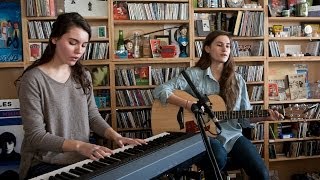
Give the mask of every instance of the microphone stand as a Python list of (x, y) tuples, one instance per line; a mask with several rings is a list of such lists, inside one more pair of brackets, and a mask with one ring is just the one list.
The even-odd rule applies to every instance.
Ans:
[[(195, 116), (197, 121), (198, 127), (200, 131), (207, 153), (215, 174), (217, 180), (223, 180), (221, 173), (218, 166), (212, 149), (209, 142), (208, 137), (206, 134), (204, 126), (204, 121), (202, 115), (205, 111), (211, 117), (209, 118), (214, 118), (214, 114), (206, 103), (210, 102), (207, 96), (204, 99), (197, 90), (194, 85), (185, 71), (182, 71), (181, 73), (187, 81), (189, 85), (198, 98), (198, 102), (196, 104), (192, 104), (191, 109)], [(217, 127), (221, 132), (221, 127), (219, 123), (215, 122), (217, 126)], [(204, 112), (202, 111), (202, 107), (204, 108)]]
[(202, 116), (203, 113), (201, 109), (201, 106), (199, 106), (199, 100), (197, 104), (193, 104), (191, 109), (195, 116), (197, 121), (198, 127), (200, 131), (202, 138), (203, 141), (208, 154), (211, 165), (212, 166), (217, 180), (223, 180), (221, 173), (217, 164), (216, 159), (214, 155), (213, 151), (210, 145), (210, 143), (206, 134), (204, 126), (204, 120)]

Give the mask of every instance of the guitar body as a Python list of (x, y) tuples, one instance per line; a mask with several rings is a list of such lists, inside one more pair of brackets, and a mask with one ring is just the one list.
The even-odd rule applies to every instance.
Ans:
[[(180, 130), (180, 126), (177, 120), (177, 116), (180, 107), (168, 103), (164, 105), (156, 98), (152, 105), (151, 122), (151, 126), (153, 134), (154, 135), (167, 131), (182, 132), (194, 132), (197, 127), (197, 122), (195, 117), (193, 113), (186, 109), (185, 108), (183, 112), (184, 122), (184, 128)], [(213, 111), (226, 111), (224, 100), (220, 96), (216, 95), (207, 96), (212, 104)], [(179, 90), (174, 90), (174, 94), (184, 99), (194, 102), (198, 100), (186, 92)], [(208, 121), (208, 117), (204, 116), (204, 120), (209, 123), (206, 123), (206, 129), (213, 133), (217, 132), (216, 131), (216, 127), (212, 121)]]

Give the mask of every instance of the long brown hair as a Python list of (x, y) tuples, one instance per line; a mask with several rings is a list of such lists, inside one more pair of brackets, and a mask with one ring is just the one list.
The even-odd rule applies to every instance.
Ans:
[[(221, 77), (219, 81), (220, 85), (220, 94), (219, 94), (224, 100), (226, 104), (227, 110), (233, 110), (236, 100), (239, 94), (239, 88), (236, 80), (235, 73), (234, 68), (235, 70), (235, 63), (233, 58), (230, 53), (228, 60), (224, 63), (224, 65)], [(207, 69), (211, 64), (211, 58), (210, 54), (205, 51), (205, 46), (210, 46), (213, 41), (219, 36), (226, 36), (230, 39), (230, 43), (232, 43), (232, 38), (230, 34), (230, 33), (224, 31), (220, 31), (216, 30), (218, 31), (214, 31), (207, 35), (205, 41), (204, 39), (203, 45), (202, 54), (199, 61), (197, 62), (195, 66), (200, 68), (203, 70)]]
[[(68, 13), (60, 14), (57, 18), (57, 20), (53, 23), (51, 33), (49, 39), (48, 45), (45, 50), (40, 59), (37, 60), (32, 64), (26, 68), (20, 77), (15, 81), (15, 86), (17, 83), (26, 72), (38, 66), (49, 62), (52, 60), (55, 53), (56, 45), (52, 43), (52, 39), (54, 38), (58, 38), (58, 39), (68, 32), (71, 28), (76, 27), (82, 28), (83, 30), (87, 32), (89, 36), (89, 41), (91, 37), (91, 30), (90, 26), (86, 20), (79, 14), (74, 12), (70, 13)], [(71, 67), (72, 72), (72, 76), (76, 82), (80, 84), (85, 94), (89, 94), (90, 91), (92, 87), (91, 86), (89, 78), (84, 71), (88, 70), (79, 62), (81, 61), (77, 61), (75, 65)]]

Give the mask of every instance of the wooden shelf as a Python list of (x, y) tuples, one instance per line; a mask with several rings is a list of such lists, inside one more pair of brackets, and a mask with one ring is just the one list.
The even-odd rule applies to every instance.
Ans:
[(0, 69), (3, 68), (24, 68), (24, 63), (22, 62), (0, 62)]
[(133, 106), (135, 107), (131, 106), (123, 107), (117, 106), (116, 109), (119, 110), (128, 110), (143, 109), (149, 109), (153, 106)]
[(157, 87), (154, 85), (148, 85), (144, 86), (115, 86), (115, 89), (119, 90), (128, 89), (151, 89)]
[(223, 12), (231, 12), (235, 11), (233, 12), (244, 11), (264, 11), (264, 9), (262, 8), (231, 8), (227, 7), (225, 8), (194, 8), (194, 12), (197, 13), (209, 13), (214, 11)]
[[(107, 1), (106, 11), (108, 11), (108, 16), (84, 17), (93, 25), (103, 25), (107, 27), (107, 38), (92, 38), (91, 42), (108, 42), (109, 46), (108, 59), (100, 60), (82, 60), (81, 63), (91, 69), (98, 66), (108, 66), (108, 86), (103, 86), (93, 87), (94, 91), (103, 90), (107, 90), (110, 94), (110, 107), (99, 109), (105, 113), (110, 113), (111, 123), (113, 128), (120, 132), (131, 131), (151, 131), (151, 128), (118, 128), (116, 116), (117, 112), (125, 112), (139, 110), (150, 110), (153, 106), (136, 106), (120, 107), (116, 105), (117, 98), (116, 91), (123, 90), (146, 89), (154, 89), (156, 85), (146, 86), (115, 86), (116, 83), (115, 70), (127, 67), (143, 66), (162, 67), (189, 67), (194, 65), (199, 59), (196, 55), (194, 41), (203, 41), (206, 37), (197, 37), (194, 19), (194, 13), (215, 13), (220, 12), (228, 14), (236, 14), (240, 11), (255, 11), (264, 13), (264, 32), (262, 36), (254, 37), (249, 37), (235, 36), (231, 38), (236, 41), (245, 45), (253, 42), (262, 41), (264, 45), (263, 56), (233, 57), (237, 65), (264, 65), (264, 71), (263, 80), (258, 82), (246, 82), (249, 88), (256, 85), (264, 87), (263, 99), (260, 101), (255, 101), (249, 102), (253, 105), (263, 105), (264, 108), (270, 105), (306, 103), (320, 103), (320, 99), (310, 99), (275, 101), (268, 100), (268, 83), (272, 75), (274, 67), (281, 67), (288, 66), (283, 71), (293, 68), (292, 64), (303, 63), (314, 65), (311, 69), (309, 75), (314, 80), (320, 79), (320, 74), (316, 67), (320, 61), (320, 56), (288, 57), (269, 57), (268, 41), (279, 41), (280, 46), (287, 44), (301, 44), (301, 50), (307, 42), (320, 40), (320, 37), (295, 37), (277, 38), (268, 36), (268, 27), (277, 24), (283, 24), (287, 25), (291, 23), (294, 25), (301, 24), (302, 22), (311, 23), (320, 23), (319, 17), (268, 17), (268, 0), (257, 0), (263, 8), (193, 8), (193, 0), (126, 0), (126, 2), (133, 3), (189, 3), (187, 11), (189, 15), (189, 20), (114, 20), (112, 8), (113, 4), (116, 0)], [(161, 29), (166, 25), (179, 26), (183, 24), (188, 25), (189, 31), (188, 58), (149, 58), (127, 59), (116, 59), (114, 53), (118, 36), (117, 32), (120, 28), (125, 30), (125, 38), (130, 38), (135, 30), (144, 34), (159, 30), (159, 32), (151, 33), (149, 36), (165, 34)], [(58, 17), (25, 17), (26, 10), (25, 7), (26, 0), (21, 1), (22, 9), (22, 38), (25, 46), (23, 52), (24, 62), (10, 63), (0, 62), (0, 71), (16, 71), (27, 67), (32, 63), (28, 59), (29, 55), (27, 43), (48, 42), (48, 39), (28, 39), (28, 21), (53, 21)], [(265, 139), (251, 141), (255, 144), (263, 144), (263, 154), (266, 165), (269, 167), (270, 163), (306, 159), (318, 159), (320, 156), (302, 156), (294, 158), (289, 158), (280, 156), (276, 159), (270, 159), (268, 145), (274, 143), (278, 144), (286, 142), (314, 140), (313, 139), (319, 140), (320, 138), (311, 138), (269, 139), (268, 125), (273, 123), (315, 121), (320, 121), (315, 119), (310, 119), (304, 120), (265, 121), (260, 123), (265, 125), (264, 130), (264, 135)], [(292, 173), (290, 169), (282, 166), (284, 171), (280, 173)], [(282, 46), (279, 51), (284, 51)], [(173, 37), (175, 33), (170, 31)], [(281, 75), (286, 72), (280, 72)], [(274, 76), (278, 77), (276, 72)]]
[(140, 58), (136, 59), (115, 59), (111, 61), (118, 65), (125, 64), (159, 64), (165, 64), (182, 63), (190, 63), (191, 58)]
[(189, 20), (114, 20), (114, 25), (124, 25), (129, 24), (127, 25), (133, 24), (138, 25), (136, 24), (145, 25), (164, 24), (188, 24), (189, 22)]
[(320, 137), (306, 137), (304, 138), (293, 138), (277, 139), (269, 139), (269, 143), (277, 143), (288, 142), (303, 141), (316, 140), (320, 140)]
[(271, 37), (270, 36), (269, 41), (273, 40), (271, 41), (292, 41), (303, 40), (307, 41), (318, 40), (320, 39), (320, 37)]
[(307, 159), (311, 159), (320, 158), (320, 155), (310, 156), (305, 156), (291, 157), (287, 157), (280, 155), (282, 156), (278, 156), (278, 154), (276, 159), (269, 159), (270, 162), (276, 162), (285, 161), (298, 160)]
[(297, 100), (291, 100), (275, 101), (269, 101), (269, 103), (270, 105), (275, 104), (290, 104), (305, 103), (315, 103), (320, 102), (320, 99), (301, 99)]
[(305, 56), (301, 57), (268, 57), (267, 60), (269, 62), (275, 63), (280, 62), (302, 62), (300, 61), (306, 62), (310, 61), (311, 62), (316, 61), (314, 62), (319, 62), (320, 60), (320, 56)]
[(319, 22), (319, 17), (268, 17), (269, 22)]

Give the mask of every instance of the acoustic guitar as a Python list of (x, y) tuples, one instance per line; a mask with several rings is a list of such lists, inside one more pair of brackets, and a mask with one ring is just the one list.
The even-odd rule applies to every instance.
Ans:
[[(154, 135), (167, 131), (182, 132), (197, 132), (198, 130), (195, 118), (193, 113), (188, 110), (184, 109), (182, 114), (183, 122), (178, 122), (179, 111), (180, 107), (168, 103), (163, 105), (159, 100), (155, 99), (152, 106), (151, 119), (152, 119), (151, 124), (152, 131)], [(220, 121), (231, 119), (261, 117), (265, 117), (269, 116), (268, 110), (253, 110), (231, 111), (226, 111), (225, 101), (218, 95), (210, 95), (208, 97), (211, 103), (212, 109), (214, 114), (216, 118)], [(289, 118), (301, 116), (304, 110), (297, 108), (285, 108), (282, 113), (284, 114), (285, 110), (288, 109), (288, 113), (284, 116)], [(179, 90), (175, 90), (174, 94), (184, 99), (194, 102), (196, 102), (198, 99), (184, 91)], [(206, 130), (209, 130), (212, 134), (216, 133), (216, 129), (215, 125), (212, 120), (208, 120), (208, 117), (205, 116), (204, 118), (206, 122)]]

